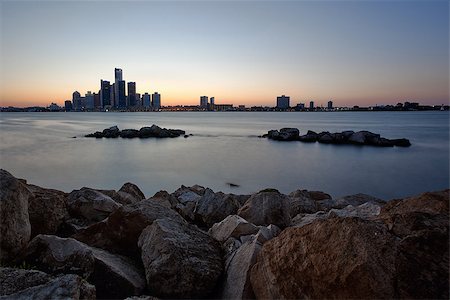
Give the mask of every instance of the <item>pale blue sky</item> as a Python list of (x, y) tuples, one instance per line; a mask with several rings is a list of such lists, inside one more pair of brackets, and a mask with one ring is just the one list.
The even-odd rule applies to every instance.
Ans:
[(81, 1), (1, 1), (1, 105), (47, 104), (52, 101), (60, 103), (69, 98), (75, 89), (84, 94), (87, 90), (98, 91), (101, 79), (114, 80), (114, 67), (122, 67), (125, 81), (136, 81), (138, 93), (159, 91), (163, 96), (163, 104), (197, 104), (200, 95), (215, 96), (218, 103), (274, 105), (276, 96), (283, 94), (290, 95), (292, 104), (313, 100), (320, 104), (332, 99), (338, 105), (364, 105), (396, 103), (411, 100), (434, 105), (449, 102), (449, 1), (424, 1), (155, 1)]

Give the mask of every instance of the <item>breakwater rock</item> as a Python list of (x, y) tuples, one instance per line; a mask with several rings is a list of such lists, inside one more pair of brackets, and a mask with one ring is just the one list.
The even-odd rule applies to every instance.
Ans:
[(116, 138), (120, 137), (125, 138), (152, 138), (150, 137), (159, 138), (172, 138), (186, 135), (184, 130), (176, 129), (170, 129), (162, 128), (156, 125), (153, 125), (149, 127), (143, 127), (139, 130), (135, 129), (127, 129), (121, 130), (116, 126), (104, 129), (103, 131), (97, 131), (97, 132), (85, 135), (85, 137), (102, 138)]
[(317, 133), (309, 129), (305, 135), (300, 135), (300, 131), (296, 128), (283, 128), (279, 130), (269, 130), (267, 134), (262, 135), (261, 137), (279, 141), (297, 141), (309, 143), (317, 142), (327, 144), (343, 144), (364, 145), (368, 145), (382, 147), (391, 147), (395, 146), (402, 147), (408, 147), (412, 145), (409, 140), (404, 138), (396, 139), (388, 139), (380, 136), (380, 134), (376, 134), (369, 131), (345, 131), (336, 133), (324, 132)]
[[(298, 190), (286, 195), (274, 189), (266, 189), (250, 195), (225, 194), (197, 185), (190, 187), (182, 186), (174, 192), (160, 191), (148, 199), (136, 185), (126, 182), (119, 191), (85, 188), (66, 193), (29, 184), (0, 169), (0, 227), (0, 299), (106, 299), (123, 299), (127, 297), (147, 299), (168, 298), (246, 299), (365, 298), (418, 298), (449, 299), (449, 190), (425, 193), (417, 196), (387, 201), (363, 194), (351, 195), (335, 199), (328, 194), (318, 191)], [(38, 218), (50, 220), (47, 227)]]

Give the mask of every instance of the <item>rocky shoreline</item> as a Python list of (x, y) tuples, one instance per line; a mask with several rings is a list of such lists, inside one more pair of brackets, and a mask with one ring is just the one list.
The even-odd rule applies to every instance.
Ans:
[(269, 130), (268, 133), (259, 137), (280, 141), (298, 141), (308, 143), (312, 143), (317, 142), (325, 144), (350, 144), (364, 146), (362, 145), (367, 145), (381, 147), (391, 147), (395, 146), (400, 147), (408, 147), (412, 145), (409, 140), (404, 138), (396, 139), (388, 139), (380, 136), (380, 134), (373, 133), (369, 131), (360, 131), (356, 132), (352, 131), (347, 131), (332, 133), (326, 131), (318, 133), (310, 130), (309, 129), (305, 135), (300, 135), (299, 129), (295, 128), (283, 128), (279, 130)]
[(97, 190), (85, 187), (70, 193), (35, 186), (15, 177), (5, 170), (0, 170), (1, 219), (0, 252), (0, 299), (7, 299), (97, 299), (119, 299), (198, 298), (221, 299), (378, 298), (420, 298), (449, 299), (449, 190), (431, 192), (408, 198), (385, 201), (362, 193), (335, 199), (323, 192), (298, 190), (286, 195), (270, 188), (251, 195), (226, 194), (196, 185), (191, 187), (182, 186), (173, 193), (160, 191), (148, 199), (133, 183), (126, 183), (118, 190)]
[(119, 138), (117, 137), (126, 138), (173, 138), (178, 137), (185, 134), (185, 130), (175, 129), (170, 129), (162, 128), (154, 124), (149, 127), (143, 127), (138, 130), (136, 129), (128, 129), (120, 130), (117, 126), (113, 126), (97, 132), (85, 135), (85, 137), (104, 138)]

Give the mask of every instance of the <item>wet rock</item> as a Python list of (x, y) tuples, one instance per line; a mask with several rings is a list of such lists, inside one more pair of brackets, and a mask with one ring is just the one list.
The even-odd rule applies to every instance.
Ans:
[(279, 130), (281, 131), (275, 130), (270, 130), (266, 136), (270, 139), (282, 141), (291, 141), (298, 140), (299, 136), (299, 130), (296, 128), (283, 128)]
[(61, 238), (49, 235), (38, 235), (31, 241), (27, 250), (25, 258), (28, 264), (35, 266), (41, 270), (51, 274), (70, 273), (79, 275), (96, 286), (97, 293), (97, 297), (104, 298), (121, 298), (132, 295), (137, 295), (141, 293), (145, 287), (145, 281), (143, 271), (139, 270), (133, 263), (126, 258), (118, 255), (111, 254), (103, 250), (87, 246), (87, 245), (71, 238)]
[(72, 216), (79, 218), (83, 218), (90, 221), (100, 221), (106, 218), (114, 211), (118, 209), (121, 205), (113, 200), (108, 196), (96, 190), (84, 187), (80, 190), (75, 190), (70, 193), (67, 201), (69, 212)]
[(213, 292), (223, 269), (221, 254), (221, 249), (219, 243), (192, 225), (181, 223), (168, 219), (160, 219), (155, 221), (142, 232), (138, 244), (141, 250), (143, 262), (145, 269), (148, 288), (155, 296), (167, 298), (198, 298), (210, 296)]
[(230, 215), (220, 222), (213, 225), (208, 232), (211, 236), (220, 242), (225, 242), (228, 238), (232, 237), (238, 239), (243, 235), (250, 235), (258, 232), (259, 228), (255, 225), (248, 222), (244, 219), (237, 215)]
[(341, 209), (349, 205), (354, 206), (358, 206), (365, 203), (373, 203), (382, 206), (386, 203), (384, 200), (365, 194), (359, 193), (357, 194), (345, 196), (337, 199), (327, 199), (321, 200), (317, 202), (318, 208), (321, 210), (325, 210), (327, 211), (331, 209)]
[(125, 129), (120, 132), (120, 137), (125, 138), (135, 138), (139, 137), (139, 130), (133, 129)]
[[(126, 203), (120, 203), (123, 204), (128, 204), (138, 202), (144, 199), (145, 199), (145, 197), (144, 193), (140, 190), (138, 186), (132, 183), (128, 182), (127, 181), (120, 189), (118, 193), (122, 195), (126, 200), (122, 202), (128, 202)], [(128, 194), (129, 196), (126, 195)]]
[(146, 199), (134, 204), (125, 205), (116, 210), (104, 221), (94, 224), (74, 235), (73, 238), (83, 242), (91, 246), (101, 248), (111, 252), (118, 253), (139, 261), (140, 253), (137, 243), (139, 237), (143, 229), (154, 222), (157, 219), (171, 219), (180, 222), (185, 222), (183, 218), (176, 212), (150, 199)]
[(31, 201), (33, 196), (24, 183), (21, 182), (5, 170), (0, 169), (0, 263), (10, 263), (14, 261), (19, 253), (27, 244), (31, 235), (31, 227), (29, 219), (28, 206)]
[(318, 142), (328, 144), (333, 143), (333, 139), (332, 135), (328, 132), (324, 132), (319, 134)]
[(66, 202), (67, 194), (61, 191), (43, 188), (41, 187), (29, 184), (26, 188), (34, 195), (29, 200), (29, 209), (28, 209), (31, 226), (31, 238), (39, 234), (56, 234), (58, 230), (65, 220), (69, 218), (69, 215)]
[(53, 279), (44, 284), (34, 286), (0, 298), (9, 299), (63, 299), (86, 300), (96, 299), (94, 286), (89, 284), (79, 276), (72, 274), (59, 276)]
[(290, 209), (290, 202), (287, 196), (281, 194), (277, 191), (261, 191), (251, 196), (239, 210), (237, 214), (249, 222), (258, 225), (268, 226), (269, 224), (273, 224), (283, 229), (291, 224)]
[(299, 137), (299, 141), (310, 143), (315, 142), (318, 140), (318, 134), (316, 132), (309, 130), (308, 130), (307, 134)]
[(102, 132), (103, 137), (108, 138), (115, 138), (119, 137), (120, 133), (120, 131), (118, 127), (116, 126), (112, 126), (112, 127), (105, 129)]

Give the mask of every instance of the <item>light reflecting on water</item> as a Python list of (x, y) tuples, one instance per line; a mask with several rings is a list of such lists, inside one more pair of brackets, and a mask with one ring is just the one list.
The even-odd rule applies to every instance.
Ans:
[[(189, 185), (198, 184), (226, 192), (241, 193), (251, 193), (267, 187), (273, 187), (287, 193), (300, 188), (325, 191), (337, 196), (361, 192), (387, 199), (447, 188), (449, 184), (449, 112), (350, 112), (328, 113), (246, 113), (178, 112), (174, 113), (2, 113), (0, 123), (0, 166), (17, 176), (39, 185), (69, 191), (85, 186), (106, 189), (118, 189), (125, 182), (129, 181), (138, 185), (148, 197), (161, 189), (173, 191), (182, 184)], [(388, 138), (409, 138), (414, 146), (408, 148), (385, 148), (309, 144), (297, 142), (283, 143), (256, 138), (270, 129), (278, 129), (284, 127), (298, 127), (303, 134), (309, 129), (317, 131), (370, 130)], [(84, 139), (82, 135), (116, 125), (121, 129), (149, 126), (155, 124), (162, 127), (183, 129), (195, 136), (186, 139), (182, 137), (173, 139)], [(239, 184), (240, 188), (229, 188), (228, 182)]]

